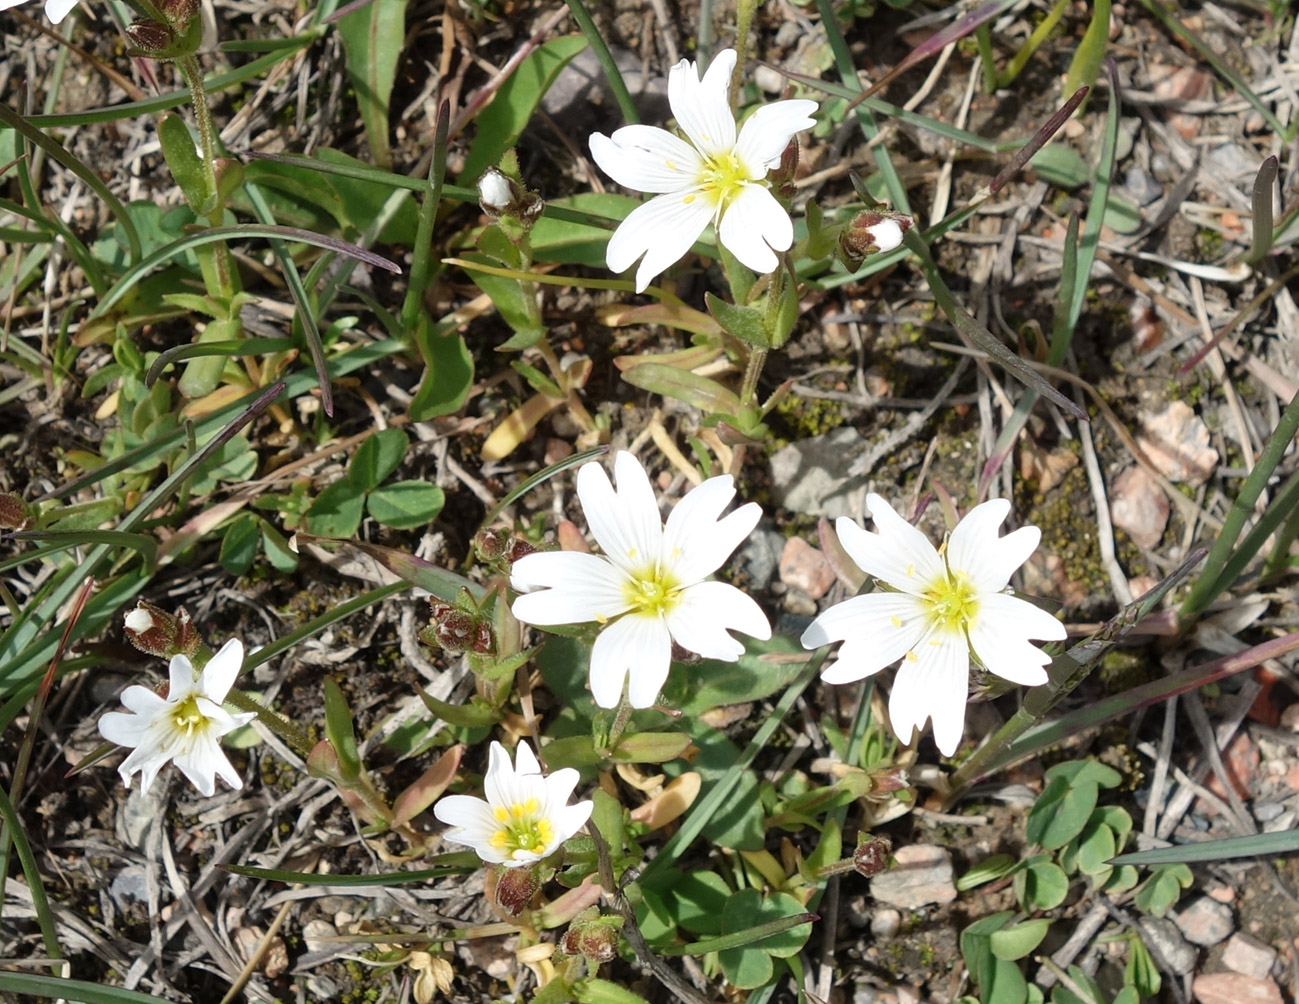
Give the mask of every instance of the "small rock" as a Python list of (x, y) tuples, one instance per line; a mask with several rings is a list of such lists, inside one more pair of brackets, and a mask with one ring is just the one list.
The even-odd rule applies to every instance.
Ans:
[(835, 573), (823, 553), (799, 537), (795, 536), (785, 541), (779, 564), (781, 581), (792, 588), (800, 590), (813, 600), (820, 599), (828, 591), (835, 581)]
[[(612, 90), (594, 52), (588, 47), (579, 52), (559, 74), (542, 98), (542, 108), (549, 114), (558, 118), (597, 101), (609, 104), (612, 100)], [(642, 72), (642, 61), (637, 55), (625, 49), (611, 46), (611, 53), (631, 95), (642, 109), (653, 107), (666, 98), (666, 79), (662, 74), (652, 73), (647, 82)]]
[(817, 612), (817, 605), (815, 600), (799, 589), (790, 587), (782, 598), (783, 609), (790, 614), (805, 617), (814, 617)]
[(1146, 171), (1138, 166), (1129, 171), (1125, 178), (1124, 187), (1128, 193), (1139, 206), (1145, 206), (1158, 199), (1164, 194), (1162, 185)]
[(1261, 823), (1269, 822), (1282, 814), (1284, 810), (1284, 805), (1276, 802), (1259, 802), (1253, 806), (1253, 813), (1257, 821)]
[(1257, 979), (1236, 973), (1219, 973), (1199, 976), (1193, 982), (1192, 991), (1195, 998), (1203, 1004), (1283, 1004), (1283, 999), (1277, 986), (1271, 979)]
[(1139, 919), (1138, 924), (1152, 954), (1162, 958), (1177, 975), (1184, 975), (1194, 971), (1197, 959), (1197, 951), (1183, 937), (1177, 926), (1166, 918), (1149, 916)]
[(760, 529), (749, 536), (742, 548), (736, 553), (736, 563), (746, 576), (745, 585), (748, 592), (760, 592), (768, 587), (776, 571), (782, 548), (785, 542), (784, 537), (776, 531)]
[(1205, 482), (1213, 472), (1219, 459), (1218, 453), (1210, 445), (1210, 437), (1207, 427), (1183, 401), (1173, 401), (1163, 412), (1142, 416), (1142, 432), (1137, 438), (1138, 444), (1158, 470), (1170, 480), (1196, 486)]
[(332, 940), (338, 936), (338, 929), (332, 924), (322, 919), (316, 919), (308, 922), (304, 925), (302, 933), (307, 949), (312, 952), (321, 952), (332, 946)]
[(870, 926), (872, 934), (879, 938), (892, 938), (899, 932), (901, 925), (901, 915), (899, 911), (888, 908), (884, 908), (875, 911), (871, 917)]
[(898, 848), (894, 853), (896, 866), (870, 879), (871, 895), (879, 902), (904, 909), (916, 909), (929, 904), (943, 905), (956, 899), (951, 855), (945, 848), (931, 845), (913, 844)]
[[(1246, 732), (1239, 732), (1222, 753), (1222, 761), (1236, 794), (1243, 799), (1249, 798), (1260, 766), (1260, 755), (1257, 746)], [(1205, 782), (1205, 786), (1220, 797), (1226, 798), (1226, 792), (1217, 773), (1211, 773)]]
[(1220, 903), (1229, 904), (1233, 903), (1236, 898), (1236, 891), (1230, 886), (1222, 884), (1212, 886), (1207, 893), (1211, 898)]
[(146, 868), (141, 865), (130, 865), (125, 867), (114, 876), (109, 888), (109, 895), (118, 909), (127, 909), (129, 899), (142, 903), (147, 902), (147, 887)]
[(1183, 910), (1174, 917), (1175, 923), (1187, 940), (1193, 944), (1206, 947), (1218, 944), (1230, 935), (1234, 929), (1232, 911), (1229, 907), (1207, 896), (1200, 896), (1194, 900)]
[(1239, 974), (1261, 980), (1268, 976), (1276, 959), (1277, 953), (1273, 948), (1244, 933), (1238, 932), (1227, 941), (1222, 957), (1222, 963), (1229, 969)]
[(785, 78), (776, 68), (763, 64), (761, 64), (754, 68), (752, 78), (755, 84), (764, 92), (770, 94), (778, 94), (783, 90), (785, 83)]
[(1299, 703), (1288, 705), (1282, 712), (1280, 718), (1280, 727), (1292, 731), (1299, 732)]
[(772, 476), (771, 495), (773, 504), (807, 515), (823, 515), (829, 518), (854, 515), (853, 492), (844, 489), (848, 481), (847, 472), (853, 459), (866, 448), (866, 440), (856, 429), (845, 426), (822, 436), (792, 442), (771, 456), (770, 467)]
[(1139, 547), (1149, 549), (1158, 546), (1167, 525), (1170, 513), (1170, 503), (1155, 479), (1142, 466), (1136, 465), (1127, 469), (1115, 479), (1110, 492), (1111, 513), (1114, 524), (1124, 530)]

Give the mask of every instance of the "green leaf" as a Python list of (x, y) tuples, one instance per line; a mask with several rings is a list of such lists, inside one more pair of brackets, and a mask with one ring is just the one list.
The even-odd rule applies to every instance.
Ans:
[[(811, 924), (806, 924), (749, 946), (724, 950), (719, 955), (719, 961), (728, 980), (739, 989), (753, 989), (766, 983), (774, 973), (772, 958), (796, 954), (810, 934)], [(758, 890), (750, 888), (741, 890), (727, 900), (722, 919), (722, 932), (729, 933), (751, 927), (755, 919), (774, 919), (802, 912), (801, 904), (786, 894), (780, 894), (764, 899)]]
[(690, 736), (683, 733), (669, 732), (643, 732), (625, 734), (614, 748), (612, 758), (615, 762), (632, 763), (664, 763), (675, 759), (682, 755), (691, 743)]
[[(251, 478), (257, 468), (257, 456), (250, 448), (247, 438), (238, 434), (221, 445), (214, 454), (197, 467), (190, 483), (190, 491), (197, 496), (209, 495), (221, 481), (243, 482)], [(205, 441), (210, 441), (212, 437), (208, 436)], [(159, 383), (156, 387), (166, 386)]]
[(1051, 999), (1052, 1004), (1105, 1004), (1106, 997), (1103, 991), (1095, 981), (1089, 977), (1078, 967), (1074, 965), (1069, 965), (1068, 970), (1072, 983), (1084, 992), (1085, 996), (1081, 997), (1060, 983), (1054, 988)]
[(798, 676), (806, 664), (802, 647), (791, 637), (776, 635), (766, 641), (744, 638), (745, 651), (736, 662), (724, 663), (707, 659), (687, 672), (674, 672), (665, 688), (666, 696), (687, 716), (695, 716), (721, 706), (763, 699), (782, 689)]
[(1080, 836), (1077, 861), (1079, 869), (1086, 875), (1095, 876), (1107, 871), (1109, 867), (1107, 861), (1115, 854), (1116, 840), (1114, 832), (1105, 824), (1095, 823), (1088, 826)]
[(162, 998), (136, 991), (127, 990), (93, 982), (11, 972), (0, 972), (0, 990), (20, 998), (24, 997), (55, 998), (74, 1000), (88, 1004), (161, 1004)]
[(712, 379), (675, 367), (657, 363), (645, 363), (631, 368), (622, 374), (624, 381), (636, 387), (684, 402), (708, 414), (735, 416), (739, 410), (739, 400), (736, 394)]
[(264, 520), (260, 520), (263, 548), (271, 565), (281, 572), (292, 572), (298, 567), (298, 555), (289, 546), (283, 535), (274, 527)]
[(417, 691), (426, 708), (437, 718), (454, 726), (466, 728), (478, 728), (494, 724), (499, 718), (497, 711), (485, 703), (479, 703), (480, 699), (471, 699), (470, 703), (465, 705), (453, 705), (433, 697), (421, 689)]
[(745, 771), (740, 777), (726, 805), (716, 811), (702, 831), (702, 837), (712, 845), (737, 850), (757, 850), (763, 848), (765, 814), (759, 795), (759, 785), (757, 777), (750, 771)]
[(242, 513), (227, 528), (222, 541), (219, 559), (223, 567), (233, 575), (242, 575), (250, 568), (256, 555), (259, 536), (258, 519), (250, 513)]
[(325, 677), (323, 683), (325, 710), (325, 735), (332, 746), (336, 755), (341, 775), (348, 780), (354, 780), (360, 776), (362, 766), (355, 738), (352, 713), (338, 683), (331, 677)]
[(349, 538), (355, 535), (361, 523), (364, 508), (365, 492), (351, 481), (345, 478), (325, 488), (311, 505), (305, 516), (307, 526), (312, 534), (328, 537)]
[(1299, 829), (1290, 829), (1277, 832), (1222, 839), (1187, 845), (1155, 849), (1119, 855), (1111, 860), (1111, 864), (1143, 865), (1147, 866), (1186, 863), (1216, 862), (1240, 857), (1281, 855), (1299, 851)]
[(1018, 860), (1009, 854), (999, 854), (990, 856), (974, 866), (956, 881), (957, 891), (967, 891), (985, 883), (1005, 877), (1018, 867)]
[(500, 87), (491, 103), (476, 118), (476, 133), (458, 180), (460, 184), (474, 183), (487, 167), (496, 165), (532, 119), (536, 108), (558, 74), (588, 44), (582, 36), (565, 36), (548, 41), (526, 57)]
[(1048, 143), (1031, 158), (1029, 162), (1045, 180), (1059, 187), (1071, 189), (1079, 188), (1088, 182), (1091, 176), (1091, 172), (1085, 160), (1073, 149), (1060, 143)]
[(994, 932), (990, 936), (990, 948), (996, 958), (1006, 961), (1015, 961), (1028, 955), (1039, 945), (1049, 929), (1050, 923), (1049, 918), (1038, 918), (1010, 926)]
[[(565, 264), (579, 264), (602, 269), (606, 263), (606, 249), (611, 233), (609, 229), (588, 223), (544, 215), (533, 227), (529, 236), (533, 260), (537, 262), (551, 262)], [(616, 220), (622, 219), (640, 204), (639, 200), (618, 194), (586, 192), (571, 197), (547, 201), (547, 208), (568, 207)]]
[(675, 906), (675, 922), (685, 930), (702, 935), (717, 935), (722, 931), (722, 918), (726, 904), (734, 893), (717, 873), (705, 871), (692, 871), (685, 874), (671, 891), (671, 899)]
[(414, 332), (414, 339), (426, 367), (424, 378), (410, 405), (410, 417), (416, 421), (424, 421), (458, 411), (466, 400), (474, 378), (474, 362), (463, 337), (454, 330), (443, 333), (434, 330), (426, 317), (422, 316)]
[(1069, 881), (1065, 871), (1044, 855), (1039, 855), (1029, 861), (1023, 869), (1014, 874), (1014, 888), (1017, 899), (1025, 909), (1052, 909), (1061, 904), (1068, 894)]
[(205, 216), (212, 211), (216, 204), (216, 193), (212, 183), (211, 168), (204, 165), (187, 126), (182, 118), (175, 114), (165, 114), (159, 118), (157, 125), (158, 135), (163, 154), (173, 178), (181, 189), (188, 205), (195, 214)]
[(370, 494), (367, 500), (366, 507), (370, 515), (380, 523), (398, 529), (408, 529), (426, 525), (438, 516), (446, 500), (441, 488), (423, 481), (408, 480), (381, 487)]
[(368, 5), (339, 19), (336, 25), (346, 52), (346, 69), (357, 99), (373, 161), (380, 167), (387, 168), (391, 161), (389, 139), (389, 102), (397, 66), (405, 41), (405, 23), (406, 0), (373, 0)]
[(1139, 875), (1136, 868), (1130, 865), (1121, 865), (1114, 868), (1109, 877), (1100, 887), (1100, 891), (1108, 894), (1117, 895), (1128, 891), (1136, 886), (1139, 880)]
[[(1134, 933), (1129, 939), (1128, 954), (1124, 972), (1124, 983), (1131, 985), (1140, 997), (1152, 997), (1159, 994), (1162, 984), (1162, 978), (1158, 967), (1155, 963), (1142, 938)], [(1115, 1004), (1120, 1004), (1116, 998)]]
[(1190, 886), (1193, 880), (1192, 873), (1184, 864), (1159, 866), (1135, 893), (1134, 902), (1139, 909), (1159, 917), (1164, 916), (1180, 897), (1181, 890)]
[(748, 306), (739, 306), (728, 303), (709, 292), (705, 297), (708, 310), (724, 330), (736, 338), (750, 345), (760, 348), (768, 348), (771, 342), (766, 329), (764, 311)]
[(348, 466), (347, 478), (362, 491), (371, 491), (396, 470), (407, 452), (409, 441), (405, 433), (396, 427), (375, 432), (361, 444)]

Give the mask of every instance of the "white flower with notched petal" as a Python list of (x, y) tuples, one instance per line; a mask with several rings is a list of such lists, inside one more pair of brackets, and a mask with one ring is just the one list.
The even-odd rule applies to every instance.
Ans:
[(655, 127), (634, 124), (617, 130), (610, 136), (594, 133), (589, 140), (592, 156), (603, 171), (624, 187), (657, 195), (628, 215), (608, 243), (607, 264), (611, 271), (622, 272), (641, 259), (636, 275), (636, 292), (642, 292), (654, 277), (685, 254), (710, 222), (716, 225), (718, 239), (742, 263), (762, 275), (774, 271), (778, 264), (776, 252), (790, 249), (794, 232), (789, 215), (766, 187), (767, 172), (778, 165), (783, 152), (796, 133), (812, 127), (816, 101), (786, 100), (766, 104), (747, 119), (738, 134), (728, 98), (729, 83), (736, 60), (736, 51), (727, 48), (715, 57), (700, 81), (697, 65), (684, 59), (669, 71), (668, 93), (671, 109), (686, 139)]
[(453, 795), (442, 798), (434, 805), (435, 818), (453, 827), (444, 834), (446, 840), (471, 846), (483, 861), (517, 868), (545, 858), (586, 824), (594, 804), (586, 800), (571, 806), (567, 804), (579, 779), (578, 771), (568, 767), (544, 776), (534, 753), (526, 742), (519, 742), (514, 765), (501, 743), (491, 743), (488, 770), (484, 779), (485, 800), (470, 796)]
[(147, 687), (137, 685), (127, 688), (120, 697), (128, 713), (112, 712), (102, 715), (97, 726), (106, 740), (134, 749), (118, 768), (124, 784), (129, 787), (133, 774), (141, 772), (141, 792), (147, 792), (161, 768), (171, 760), (205, 797), (215, 792), (215, 776), (219, 775), (234, 789), (242, 788), (242, 782), (220, 747), (219, 738), (254, 719), (254, 713), (229, 713), (221, 707), (243, 663), (244, 651), (241, 641), (232, 638), (213, 656), (197, 676), (189, 657), (174, 655), (169, 664), (169, 688), (165, 699)]
[[(54, 24), (59, 24), (76, 5), (79, 0), (46, 0), (44, 7), (48, 19)], [(0, 10), (6, 10), (27, 1), (25, 0), (0, 0)]]
[(1040, 530), (1027, 525), (1003, 537), (997, 532), (1012, 508), (1006, 499), (991, 500), (974, 508), (958, 523), (941, 551), (876, 494), (869, 494), (866, 501), (879, 532), (870, 534), (845, 517), (836, 522), (840, 542), (859, 568), (889, 588), (844, 601), (821, 614), (803, 634), (801, 644), (810, 649), (843, 640), (837, 661), (821, 675), (829, 683), (845, 683), (865, 678), (902, 659), (890, 697), (889, 712), (895, 734), (905, 742), (932, 717), (935, 741), (945, 756), (953, 755), (962, 738), (971, 655), (988, 671), (1014, 683), (1031, 686), (1047, 682), (1045, 667), (1052, 660), (1028, 639), (1064, 640), (1066, 628), (1054, 617), (1030, 603), (1010, 595), (1006, 588), (1012, 573), (1029, 558), (1040, 540)]
[(626, 680), (632, 708), (651, 707), (668, 675), (673, 641), (704, 658), (735, 662), (744, 651), (743, 645), (727, 632), (733, 629), (763, 640), (771, 636), (770, 624), (756, 602), (731, 584), (706, 580), (754, 529), (762, 510), (752, 502), (719, 519), (736, 494), (731, 476), (712, 477), (687, 493), (672, 511), (664, 527), (646, 471), (632, 454), (621, 451), (615, 459), (616, 493), (600, 464), (584, 464), (577, 475), (577, 492), (592, 533), (604, 551), (604, 557), (570, 550), (530, 554), (513, 565), (511, 583), (522, 594), (511, 607), (518, 620), (540, 626), (598, 622), (603, 626), (592, 648), (589, 685), (597, 705), (611, 709), (619, 703)]

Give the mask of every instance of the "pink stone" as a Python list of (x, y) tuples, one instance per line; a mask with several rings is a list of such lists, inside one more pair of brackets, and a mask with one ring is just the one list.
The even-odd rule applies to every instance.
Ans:
[(1231, 972), (1198, 976), (1193, 983), (1193, 996), (1202, 1004), (1284, 1004), (1283, 999), (1275, 982), (1270, 979), (1259, 979)]
[(781, 581), (790, 587), (797, 588), (813, 599), (818, 599), (825, 595), (835, 581), (834, 571), (822, 552), (799, 537), (790, 537), (785, 543), (779, 562), (779, 572)]

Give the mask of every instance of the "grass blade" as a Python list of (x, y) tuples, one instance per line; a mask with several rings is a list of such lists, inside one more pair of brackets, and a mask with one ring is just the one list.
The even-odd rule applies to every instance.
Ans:
[(1151, 867), (1182, 863), (1186, 864), (1216, 862), (1240, 857), (1275, 856), (1299, 851), (1299, 830), (1291, 830), (1220, 839), (1200, 843), (1128, 853), (1109, 859), (1107, 863), (1113, 865), (1131, 864)]

